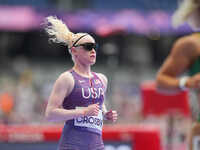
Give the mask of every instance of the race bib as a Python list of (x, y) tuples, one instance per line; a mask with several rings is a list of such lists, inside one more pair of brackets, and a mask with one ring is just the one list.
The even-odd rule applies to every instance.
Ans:
[[(99, 110), (99, 112), (98, 116), (85, 116), (79, 117), (74, 119), (74, 126), (85, 127), (92, 128), (102, 131), (103, 123), (103, 117), (102, 110)], [(76, 107), (76, 109), (81, 109), (81, 107)]]

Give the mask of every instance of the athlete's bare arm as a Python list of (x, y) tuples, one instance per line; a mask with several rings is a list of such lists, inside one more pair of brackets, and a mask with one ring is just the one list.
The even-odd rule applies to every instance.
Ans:
[(179, 80), (178, 76), (187, 70), (189, 67), (199, 55), (199, 51), (195, 39), (194, 41), (193, 36), (186, 36), (188, 37), (184, 37), (178, 40), (174, 45), (171, 52), (167, 58), (157, 74), (156, 80), (158, 88), (162, 89), (166, 89), (174, 91), (179, 90)]
[[(107, 83), (108, 81), (107, 81), (107, 77), (106, 76), (100, 73), (97, 74), (98, 77), (101, 79), (102, 82), (102, 81), (105, 88), (105, 93), (107, 89)], [(107, 109), (104, 102), (102, 106), (102, 110), (104, 115), (107, 112)], [(105, 96), (105, 95), (104, 95)], [(105, 97), (104, 98), (105, 98)]]
[(89, 106), (82, 109), (74, 109), (70, 110), (64, 109), (63, 110), (62, 105), (64, 98), (70, 94), (74, 86), (74, 80), (71, 74), (72, 73), (66, 72), (62, 74), (61, 74), (59, 78), (56, 81), (53, 87), (53, 89), (50, 96), (46, 110), (45, 115), (48, 121), (64, 121), (72, 119), (78, 117), (86, 115), (98, 115), (99, 110), (99, 106), (96, 104), (89, 105)]
[[(113, 122), (117, 122), (116, 121), (118, 117), (118, 115), (116, 111), (114, 110), (110, 110), (108, 111), (106, 107), (105, 103), (103, 103), (102, 108), (102, 109), (104, 116), (105, 119), (110, 120)], [(106, 89), (107, 89), (107, 77), (104, 75), (100, 73), (98, 73), (99, 78), (101, 79)]]

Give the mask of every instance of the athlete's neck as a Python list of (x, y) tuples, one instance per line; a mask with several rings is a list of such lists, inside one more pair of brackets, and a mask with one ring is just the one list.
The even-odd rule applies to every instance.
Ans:
[(74, 71), (81, 75), (85, 77), (91, 78), (92, 77), (91, 68), (88, 64), (88, 66), (84, 66), (79, 64), (75, 64), (73, 68)]

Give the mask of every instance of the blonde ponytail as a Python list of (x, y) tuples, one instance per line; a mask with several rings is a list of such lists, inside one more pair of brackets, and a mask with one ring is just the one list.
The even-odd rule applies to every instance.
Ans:
[(70, 47), (72, 45), (75, 34), (71, 32), (68, 28), (62, 21), (63, 20), (60, 20), (56, 17), (50, 16), (45, 19), (45, 30), (48, 34), (50, 38), (49, 39), (49, 40), (54, 42), (57, 43), (61, 43), (69, 46), (67, 47)]
[(183, 24), (185, 22), (186, 22), (191, 13), (199, 7), (199, 3), (198, 5), (196, 1), (195, 3), (195, 0), (183, 0), (183, 3), (182, 1), (179, 7), (176, 11), (172, 17), (172, 26), (176, 28)]

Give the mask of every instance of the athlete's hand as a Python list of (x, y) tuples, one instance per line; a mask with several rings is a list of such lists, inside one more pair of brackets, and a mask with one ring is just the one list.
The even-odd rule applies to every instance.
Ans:
[(105, 119), (108, 120), (113, 121), (111, 122), (116, 122), (116, 121), (118, 117), (118, 115), (116, 111), (111, 110), (107, 112), (104, 114)]
[(85, 112), (84, 115), (87, 116), (98, 116), (99, 110), (100, 110), (98, 102), (97, 104), (92, 104), (85, 108)]
[(188, 79), (186, 83), (186, 87), (188, 88), (199, 89), (200, 87), (200, 73), (197, 74), (189, 78)]

